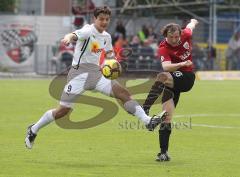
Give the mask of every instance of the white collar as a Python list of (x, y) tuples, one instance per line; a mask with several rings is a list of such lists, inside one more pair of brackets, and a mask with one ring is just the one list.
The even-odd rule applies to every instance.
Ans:
[(104, 32), (104, 31), (101, 33), (97, 30), (93, 22), (92, 26), (95, 32), (99, 34), (103, 34)]

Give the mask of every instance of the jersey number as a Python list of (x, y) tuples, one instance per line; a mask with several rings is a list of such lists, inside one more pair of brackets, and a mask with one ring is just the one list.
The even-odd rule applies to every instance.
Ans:
[(72, 88), (72, 86), (70, 85), (68, 85), (67, 92), (71, 92)]
[(176, 71), (172, 73), (177, 77), (179, 77), (183, 76), (182, 72), (178, 71)]

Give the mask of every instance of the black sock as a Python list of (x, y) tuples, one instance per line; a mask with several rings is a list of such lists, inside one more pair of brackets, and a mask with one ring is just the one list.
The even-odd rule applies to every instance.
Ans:
[(166, 151), (168, 151), (169, 142), (169, 138), (171, 133), (171, 123), (162, 123), (159, 130), (159, 141), (160, 145), (161, 153), (166, 153)]
[(150, 107), (152, 106), (162, 92), (164, 87), (164, 84), (159, 81), (156, 81), (151, 88), (151, 90), (150, 90), (148, 95), (143, 105), (144, 112), (145, 111), (148, 115)]

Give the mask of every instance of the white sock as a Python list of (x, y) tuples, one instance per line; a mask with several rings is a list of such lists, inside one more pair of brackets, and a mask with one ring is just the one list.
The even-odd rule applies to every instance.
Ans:
[(49, 124), (50, 122), (54, 121), (54, 116), (53, 118), (52, 111), (54, 110), (50, 110), (46, 112), (45, 112), (43, 116), (39, 119), (39, 121), (32, 126), (31, 129), (34, 134), (38, 134), (37, 133), (39, 130), (40, 129), (45, 126)]
[(145, 113), (141, 106), (134, 100), (131, 100), (127, 101), (124, 105), (124, 109), (125, 107), (126, 111), (136, 116), (137, 117), (146, 124), (147, 124), (151, 121), (149, 120), (152, 118), (145, 114)]
[(149, 120), (152, 118), (147, 115), (146, 114), (140, 105), (136, 106), (136, 112), (133, 114), (137, 117), (146, 124), (147, 124), (151, 121)]

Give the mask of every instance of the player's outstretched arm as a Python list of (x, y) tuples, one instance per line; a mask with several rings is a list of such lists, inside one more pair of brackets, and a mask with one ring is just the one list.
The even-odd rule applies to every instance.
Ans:
[(75, 40), (76, 42), (78, 38), (77, 38), (76, 34), (72, 33), (69, 33), (68, 35), (67, 33), (61, 41), (63, 44), (68, 45), (71, 43), (75, 42)]
[(194, 19), (191, 19), (190, 23), (187, 23), (189, 24), (185, 27), (191, 29), (193, 32), (193, 28), (194, 30), (197, 24), (198, 24), (198, 20)]

